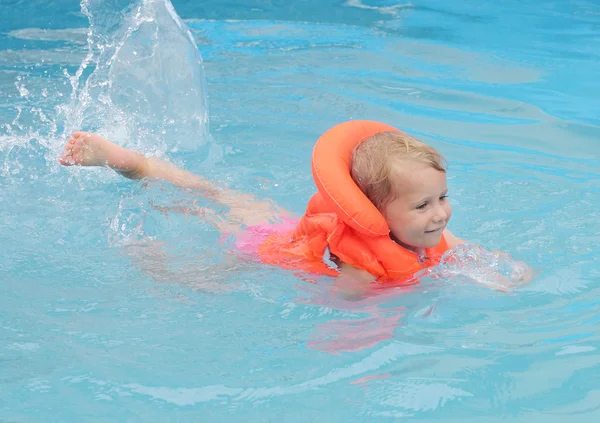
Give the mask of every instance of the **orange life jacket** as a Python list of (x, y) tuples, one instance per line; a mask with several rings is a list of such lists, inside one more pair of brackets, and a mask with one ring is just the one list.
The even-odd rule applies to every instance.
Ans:
[(322, 261), (327, 248), (343, 262), (368, 272), (382, 282), (413, 283), (412, 275), (425, 268), (438, 264), (448, 245), (443, 235), (439, 245), (425, 250), (425, 259), (420, 260), (417, 254), (399, 245), (390, 238), (390, 230), (383, 216), (352, 180), (350, 172), (351, 159), (354, 148), (363, 141), (378, 133), (398, 130), (388, 125), (371, 121), (351, 121), (337, 125), (321, 136), (314, 147), (312, 159), (312, 172), (318, 192), (310, 199), (305, 213), (294, 231), (283, 233), (272, 233), (258, 248), (259, 257), (264, 262), (290, 269), (304, 270), (313, 273), (336, 276), (339, 272)]

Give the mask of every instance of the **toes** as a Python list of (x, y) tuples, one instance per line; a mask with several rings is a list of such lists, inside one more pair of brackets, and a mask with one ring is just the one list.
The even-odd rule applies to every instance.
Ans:
[(58, 158), (59, 163), (65, 166), (71, 166), (76, 164), (71, 152), (66, 152)]
[(64, 147), (63, 154), (59, 157), (59, 161), (62, 165), (69, 166), (76, 165), (80, 163), (80, 157), (82, 153), (82, 149), (86, 147), (84, 141), (91, 135), (87, 132), (77, 131), (71, 134)]
[(73, 162), (72, 153), (73, 144), (75, 141), (71, 139), (69, 139), (65, 145), (63, 151), (63, 152), (59, 157), (58, 161), (63, 165), (68, 166), (74, 164)]
[(76, 155), (77, 154), (81, 151), (82, 147), (82, 144), (80, 139), (77, 139), (71, 146), (71, 150), (72, 154)]
[(68, 156), (60, 156), (58, 160), (60, 164), (61, 164), (65, 166), (71, 166), (75, 164), (72, 157)]
[(88, 132), (80, 131), (76, 131), (72, 133), (71, 137), (75, 139), (83, 138), (85, 137), (89, 137), (90, 134)]
[(66, 154), (70, 153), (72, 149), (75, 142), (75, 140), (70, 138), (65, 145), (63, 150), (63, 154)]

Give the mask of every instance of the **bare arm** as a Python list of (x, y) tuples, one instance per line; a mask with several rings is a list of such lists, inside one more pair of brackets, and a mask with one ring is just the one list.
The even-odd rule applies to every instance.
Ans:
[[(530, 282), (535, 277), (535, 273), (531, 267), (524, 262), (520, 261), (514, 261), (509, 254), (495, 249), (492, 253), (497, 255), (506, 257), (513, 261), (513, 268), (511, 276), (510, 274), (510, 279), (498, 273), (496, 273), (494, 277), (498, 279), (502, 286), (512, 286), (511, 282), (518, 284), (525, 284)], [(461, 244), (465, 243), (465, 241), (457, 237), (448, 230), (444, 230), (444, 236), (448, 244), (449, 248), (453, 248)]]
[(457, 237), (447, 229), (446, 228), (443, 232), (444, 237), (447, 243), (449, 248), (453, 248), (460, 244), (464, 243), (465, 241)]

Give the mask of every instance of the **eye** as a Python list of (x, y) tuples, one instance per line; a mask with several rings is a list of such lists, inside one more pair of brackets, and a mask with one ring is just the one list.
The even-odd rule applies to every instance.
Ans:
[(446, 194), (442, 195), (439, 199), (440, 201), (444, 201), (447, 200), (448, 196), (448, 194)]
[(423, 203), (419, 205), (415, 208), (419, 210), (424, 210), (426, 208), (427, 204), (428, 203)]

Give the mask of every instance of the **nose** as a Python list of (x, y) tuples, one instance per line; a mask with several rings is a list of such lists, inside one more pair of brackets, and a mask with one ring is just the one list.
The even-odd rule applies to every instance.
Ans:
[(446, 210), (443, 205), (439, 204), (438, 204), (434, 212), (433, 221), (436, 223), (444, 222), (448, 217), (448, 214)]

